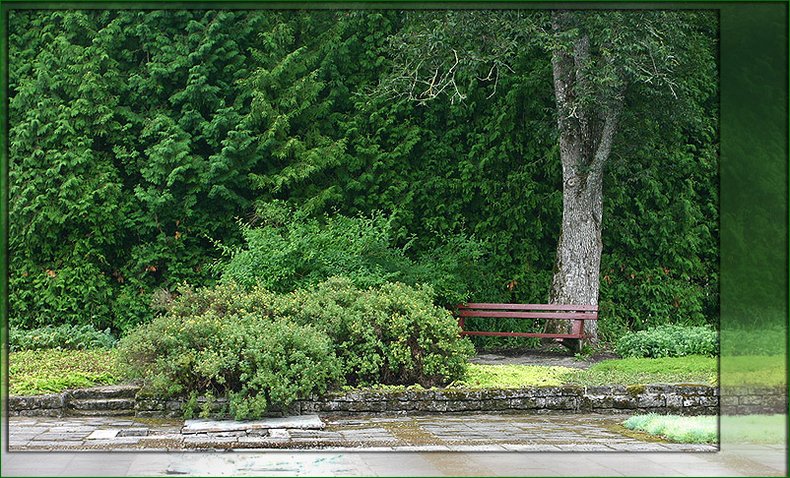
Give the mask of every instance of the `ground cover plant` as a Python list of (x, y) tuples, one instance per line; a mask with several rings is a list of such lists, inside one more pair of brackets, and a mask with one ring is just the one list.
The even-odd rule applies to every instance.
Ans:
[(632, 416), (622, 424), (628, 429), (641, 431), (679, 443), (718, 443), (719, 437), (718, 416), (683, 416), (649, 414)]
[(48, 326), (26, 330), (13, 327), (9, 328), (9, 350), (13, 352), (23, 350), (58, 349), (77, 349), (110, 348), (116, 344), (117, 340), (108, 330), (99, 331), (88, 325), (77, 326), (66, 324), (58, 326)]
[(68, 350), (48, 349), (50, 350), (29, 350), (10, 353), (8, 359), (9, 395), (34, 395), (60, 392), (70, 388), (79, 388), (120, 383), (124, 378), (122, 371), (118, 364), (116, 349)]
[(569, 378), (569, 382), (584, 385), (633, 384), (674, 383), (686, 383), (717, 384), (718, 370), (718, 362), (716, 358), (704, 356), (684, 356), (686, 357), (645, 358), (632, 358), (608, 360), (597, 363), (586, 369), (577, 371)]
[(717, 332), (709, 327), (697, 326), (662, 325), (635, 332), (627, 333), (617, 340), (615, 350), (621, 357), (646, 357), (650, 358), (669, 357), (677, 357), (691, 355), (706, 355), (711, 356), (718, 355), (719, 347)]
[(453, 382), (451, 386), (465, 388), (516, 388), (538, 386), (558, 386), (567, 383), (568, 378), (576, 371), (572, 368), (557, 366), (517, 365), (492, 365), (470, 364), (463, 379)]

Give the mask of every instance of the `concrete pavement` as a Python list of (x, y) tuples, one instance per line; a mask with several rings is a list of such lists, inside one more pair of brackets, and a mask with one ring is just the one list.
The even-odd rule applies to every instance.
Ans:
[[(583, 415), (485, 415), (460, 415), (368, 417), (321, 417), (326, 426), (322, 429), (283, 428), (287, 434), (271, 430), (256, 437), (239, 434), (213, 437), (196, 433), (183, 434), (184, 421), (142, 421), (129, 418), (52, 418), (12, 417), (3, 436), (2, 476), (152, 476), (175, 475), (225, 476), (647, 476), (786, 476), (786, 445), (747, 445), (725, 444), (721, 447), (682, 445), (647, 440), (644, 436), (625, 432), (616, 424), (626, 417)], [(164, 449), (146, 441), (158, 436), (172, 439)], [(251, 448), (239, 444), (241, 438), (260, 440)]]

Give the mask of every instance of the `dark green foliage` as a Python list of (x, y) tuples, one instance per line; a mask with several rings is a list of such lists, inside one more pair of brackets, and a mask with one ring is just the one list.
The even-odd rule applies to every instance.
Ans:
[(13, 327), (9, 328), (9, 350), (13, 352), (25, 350), (59, 349), (63, 350), (72, 349), (112, 348), (117, 340), (110, 334), (109, 330), (99, 331), (90, 326), (75, 326), (64, 324), (56, 327), (48, 326), (34, 329), (24, 330)]
[[(152, 319), (151, 293), (175, 289), (177, 284), (211, 285), (217, 278), (218, 242), (231, 252), (246, 244), (229, 266), (245, 285), (259, 281), (284, 292), (342, 272), (363, 286), (395, 279), (409, 284), (430, 283), (443, 306), (463, 300), (541, 303), (547, 301), (562, 210), (561, 178), (550, 57), (541, 42), (477, 46), (503, 48), (509, 59), (495, 83), (465, 75), (463, 103), (432, 102), (425, 106), (370, 94), (394, 60), (389, 38), (428, 13), (388, 11), (146, 10), (13, 10), (9, 17), (9, 313), (11, 325), (27, 328), (63, 323), (88, 325), (121, 333)], [(666, 323), (715, 324), (718, 316), (718, 113), (715, 17), (674, 13), (680, 34), (706, 39), (680, 45), (685, 63), (676, 65), (678, 101), (650, 94), (650, 88), (632, 87), (605, 179), (600, 328), (604, 339), (614, 340), (624, 332)], [(240, 262), (276, 249), (278, 262), (260, 269), (279, 272), (261, 276)], [(272, 200), (286, 201), (290, 209), (271, 222)], [(499, 329), (528, 330), (526, 321), (490, 324)], [(502, 346), (501, 340), (476, 339), (477, 345)], [(252, 227), (238, 229), (238, 219)]]
[(673, 325), (662, 325), (649, 329), (625, 334), (616, 343), (616, 352), (623, 357), (643, 357), (647, 358), (676, 357), (691, 355), (702, 355), (713, 356), (719, 353), (719, 342), (717, 332), (708, 327), (697, 326), (693, 327)]
[(231, 411), (237, 419), (256, 418), (272, 408), (286, 406), (295, 400), (322, 393), (340, 382), (342, 376), (329, 337), (309, 325), (297, 325), (288, 320), (270, 317), (266, 305), (259, 303), (257, 297), (244, 297), (238, 302), (238, 290), (230, 286), (187, 294), (176, 301), (171, 312), (156, 318), (151, 322), (136, 329), (121, 340), (118, 350), (128, 376), (143, 379), (146, 393), (167, 397), (193, 393), (229, 396)]
[(449, 306), (465, 301), (486, 286), (485, 282), (493, 273), (483, 260), (490, 255), (485, 244), (466, 236), (446, 236), (436, 248), (423, 253), (415, 261), (408, 256), (408, 245), (400, 248), (394, 243), (392, 229), (393, 218), (377, 213), (370, 217), (347, 217), (340, 214), (318, 218), (311, 217), (303, 211), (296, 211), (276, 202), (265, 204), (258, 212), (259, 227), (241, 226), (245, 244), (243, 249), (223, 248), (231, 257), (220, 266), (223, 281), (231, 281), (248, 288), (256, 285), (275, 292), (286, 292), (315, 285), (334, 275), (347, 277), (356, 287), (380, 286), (387, 282), (398, 281), (412, 285), (428, 284), (433, 287), (437, 302)]
[(409, 384), (418, 383), (426, 387), (445, 384), (462, 377), (468, 357), (474, 352), (470, 342), (459, 338), (457, 322), (448, 311), (433, 305), (433, 292), (427, 287), (414, 288), (398, 283), (387, 283), (378, 288), (359, 289), (349, 279), (333, 278), (315, 287), (283, 295), (274, 302), (275, 314), (288, 316), (300, 324), (311, 324), (322, 330), (332, 338), (339, 363), (348, 383), (354, 385), (385, 384)]
[(298, 399), (344, 384), (419, 384), (426, 386), (446, 384), (463, 376), (467, 359), (474, 352), (470, 342), (459, 338), (457, 323), (447, 310), (433, 306), (433, 292), (427, 287), (414, 288), (398, 283), (389, 283), (377, 288), (360, 289), (347, 279), (333, 278), (312, 288), (278, 295), (256, 286), (247, 291), (231, 282), (197, 290), (182, 289), (179, 297), (161, 302), (166, 313), (128, 333), (119, 344), (120, 357), (128, 376), (144, 380), (145, 393), (162, 396), (193, 395), (229, 396), (231, 412), (239, 419), (260, 416), (273, 407), (283, 407)]

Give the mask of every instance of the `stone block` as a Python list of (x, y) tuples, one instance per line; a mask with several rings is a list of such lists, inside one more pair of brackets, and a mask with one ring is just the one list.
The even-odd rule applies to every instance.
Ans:
[(545, 408), (553, 410), (574, 410), (579, 408), (579, 398), (575, 396), (559, 395), (561, 396), (551, 396), (545, 397)]
[(530, 410), (541, 409), (545, 408), (546, 404), (546, 397), (525, 397), (521, 398), (511, 398), (509, 401), (509, 408), (516, 410)]
[(447, 411), (450, 412), (475, 411), (480, 411), (483, 403), (479, 400), (447, 400)]
[(168, 400), (165, 404), (165, 410), (170, 411), (182, 411), (184, 403), (182, 400)]
[(645, 393), (637, 396), (637, 403), (638, 407), (643, 408), (653, 408), (664, 407), (666, 404), (663, 394), (653, 393)]
[(488, 411), (497, 411), (506, 410), (510, 408), (510, 399), (506, 398), (496, 398), (490, 399), (481, 400), (481, 410)]
[(672, 391), (673, 386), (664, 384), (649, 384), (644, 386), (645, 393), (652, 394), (665, 394)]
[(78, 399), (101, 399), (122, 398), (133, 399), (141, 388), (136, 385), (113, 385), (111, 386), (105, 386), (77, 389), (69, 391), (70, 398)]
[(587, 386), (585, 389), (585, 394), (592, 396), (609, 396), (613, 395), (612, 386)]
[(614, 409), (636, 409), (638, 406), (638, 398), (634, 396), (628, 395), (616, 395), (612, 397), (613, 401), (612, 405)]
[(614, 407), (614, 400), (612, 395), (596, 395), (586, 394), (579, 399), (579, 406), (580, 410), (587, 411), (609, 409)]
[(135, 403), (135, 410), (156, 411), (165, 410), (167, 402), (163, 400), (149, 399), (138, 399)]
[(64, 399), (62, 394), (45, 394), (47, 395), (27, 396), (8, 396), (8, 406), (9, 410), (23, 410), (46, 409), (55, 409), (62, 408), (64, 404)]

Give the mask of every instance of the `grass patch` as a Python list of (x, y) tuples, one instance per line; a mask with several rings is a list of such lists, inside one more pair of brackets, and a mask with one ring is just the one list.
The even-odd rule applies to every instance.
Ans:
[(641, 431), (655, 436), (659, 436), (674, 442), (683, 443), (718, 443), (718, 429), (717, 416), (683, 416), (647, 414), (634, 416), (622, 423), (628, 429)]
[(507, 365), (491, 365), (469, 364), (465, 378), (452, 384), (455, 387), (480, 388), (517, 388), (531, 386), (558, 386), (566, 383), (566, 377), (574, 372), (574, 369), (558, 366)]
[(722, 370), (721, 381), (721, 386), (785, 386), (787, 382), (786, 356), (781, 355), (771, 356), (722, 356), (721, 361)]
[(117, 363), (115, 349), (65, 350), (45, 350), (13, 352), (9, 354), (9, 395), (34, 395), (60, 392), (66, 389), (114, 384), (120, 382), (122, 377)]
[(638, 384), (661, 383), (698, 383), (715, 385), (717, 381), (717, 361), (716, 357), (696, 356), (686, 356), (682, 357), (646, 358), (632, 358), (608, 360), (596, 364), (585, 370), (579, 370), (567, 377), (568, 382), (581, 385)]
[(721, 439), (722, 443), (732, 443), (739, 444), (744, 443), (767, 444), (785, 444), (787, 440), (787, 416), (783, 414), (777, 414), (773, 415), (760, 415), (726, 416), (721, 416)]

